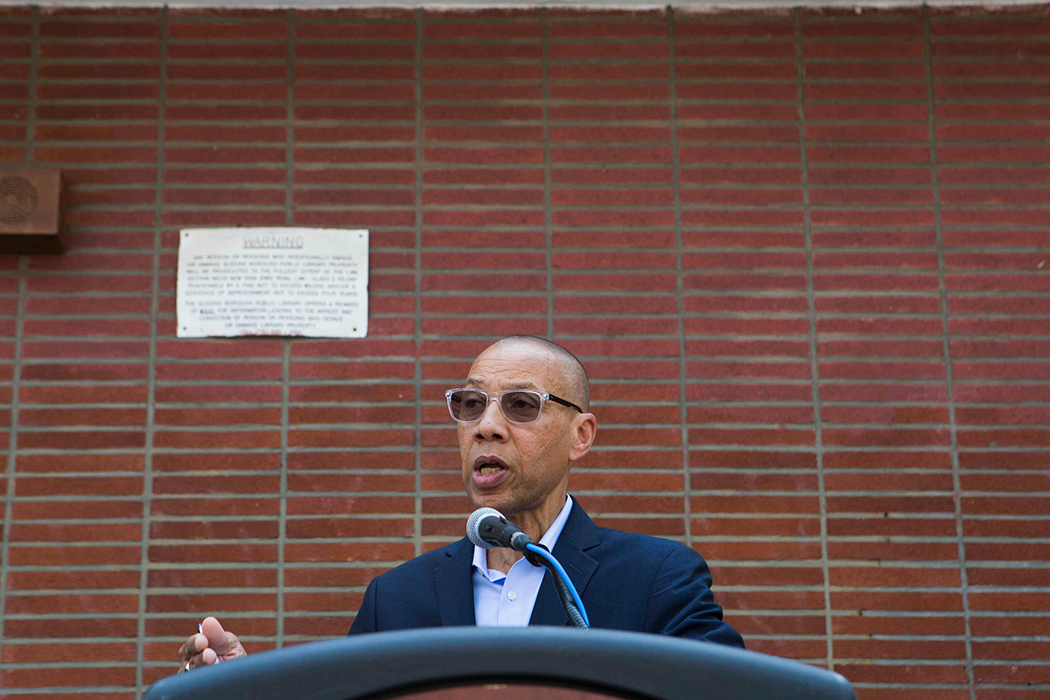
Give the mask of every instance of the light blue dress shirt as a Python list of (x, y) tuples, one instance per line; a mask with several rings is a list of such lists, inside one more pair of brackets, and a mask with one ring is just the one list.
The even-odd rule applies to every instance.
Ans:
[[(528, 625), (547, 568), (532, 565), (524, 558), (516, 562), (507, 574), (487, 567), (487, 550), (475, 546), (473, 562), (473, 585), (476, 626), (524, 627)], [(567, 496), (565, 505), (539, 542), (552, 551), (564, 527), (572, 507), (572, 498)]]

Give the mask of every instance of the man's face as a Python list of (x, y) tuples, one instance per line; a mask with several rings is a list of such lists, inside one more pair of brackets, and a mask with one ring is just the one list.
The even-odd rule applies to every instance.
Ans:
[[(574, 442), (574, 419), (580, 416), (577, 410), (547, 401), (538, 420), (527, 425), (508, 422), (496, 401), (490, 401), (483, 416), (478, 422), (457, 424), (465, 490), (476, 507), (493, 507), (508, 517), (521, 512), (562, 507)], [(528, 389), (546, 392), (572, 400), (560, 375), (558, 358), (544, 350), (528, 344), (505, 344), (487, 349), (474, 361), (466, 385), (493, 393), (514, 389)]]

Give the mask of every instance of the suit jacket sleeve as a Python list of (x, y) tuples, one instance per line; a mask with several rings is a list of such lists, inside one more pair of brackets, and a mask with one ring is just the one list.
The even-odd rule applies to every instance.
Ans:
[(366, 590), (363, 601), (348, 633), (348, 636), (358, 634), (376, 631), (377, 627), (376, 618), (376, 590), (378, 586), (378, 576), (370, 582)]
[(692, 549), (685, 547), (675, 547), (662, 563), (653, 581), (648, 597), (645, 618), (645, 631), (723, 644), (743, 648), (744, 644), (741, 635), (722, 620), (722, 607), (715, 603), (711, 589), (712, 579), (708, 566), (702, 557)]

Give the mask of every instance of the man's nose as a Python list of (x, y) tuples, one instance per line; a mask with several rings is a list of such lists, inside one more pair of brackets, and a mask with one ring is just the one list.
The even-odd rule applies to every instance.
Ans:
[(477, 439), (500, 439), (506, 435), (506, 423), (499, 404), (494, 400), (490, 400), (476, 426), (476, 430), (475, 434)]

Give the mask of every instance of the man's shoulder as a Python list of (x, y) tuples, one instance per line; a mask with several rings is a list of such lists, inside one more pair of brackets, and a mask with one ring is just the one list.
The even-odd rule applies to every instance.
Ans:
[(658, 548), (672, 549), (686, 546), (682, 543), (663, 537), (631, 532), (595, 525), (601, 542), (621, 542), (639, 546)]
[(606, 550), (621, 551), (632, 556), (640, 556), (646, 558), (662, 560), (674, 554), (699, 556), (694, 550), (683, 543), (661, 537), (629, 532), (608, 528), (595, 526), (600, 548)]
[(399, 565), (377, 577), (385, 583), (398, 581), (408, 578), (416, 578), (431, 571), (454, 554), (458, 552), (459, 548), (466, 546), (473, 548), (465, 538), (422, 554)]
[(598, 526), (592, 521), (580, 503), (576, 502), (569, 522), (563, 532), (563, 536), (568, 536), (574, 544), (596, 558), (625, 557), (639, 563), (660, 563), (670, 559), (689, 559), (700, 556), (696, 551), (683, 543), (657, 536), (628, 532), (621, 530)]

